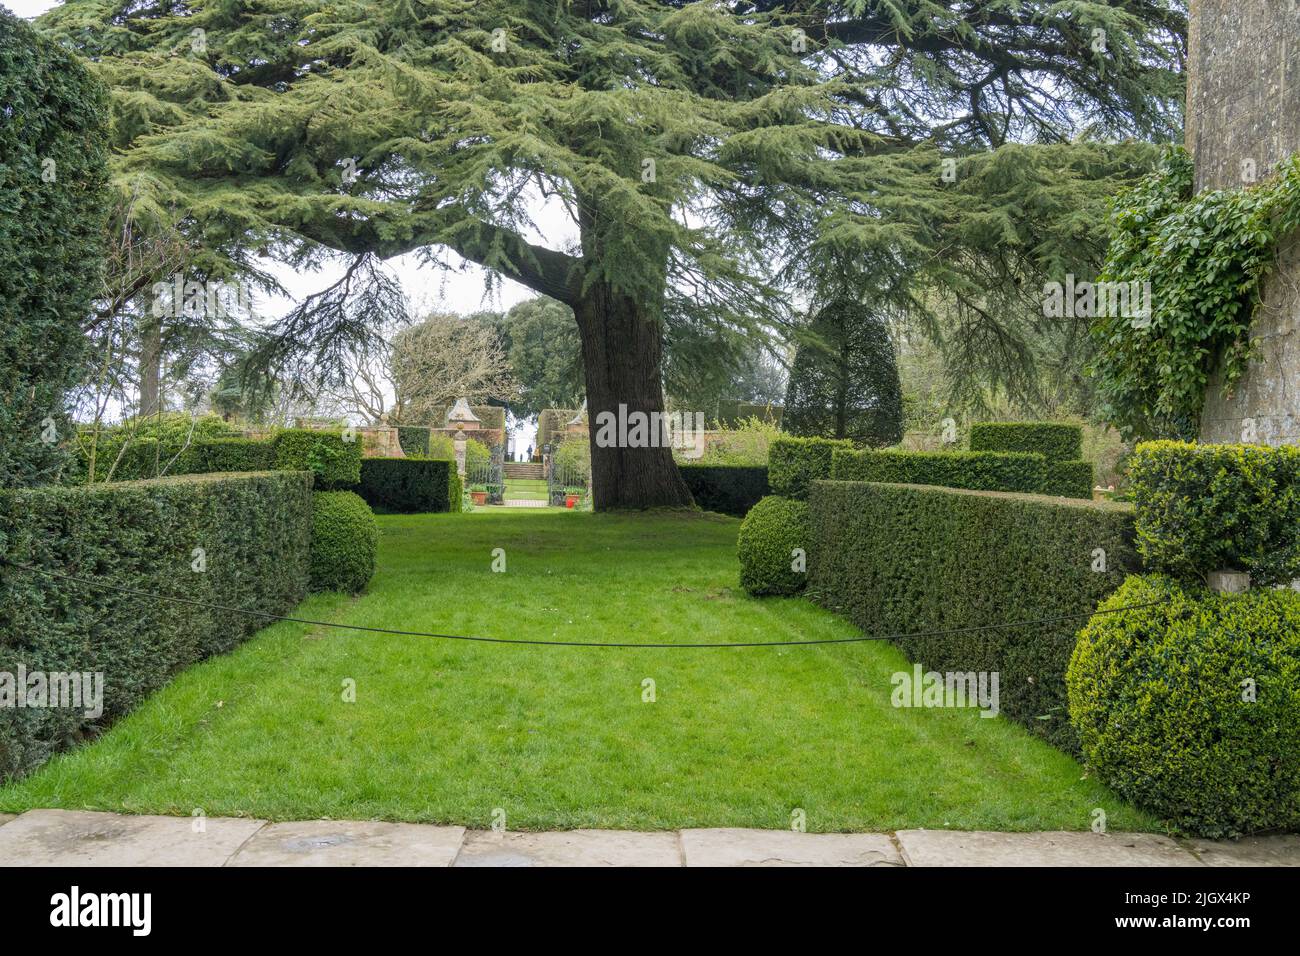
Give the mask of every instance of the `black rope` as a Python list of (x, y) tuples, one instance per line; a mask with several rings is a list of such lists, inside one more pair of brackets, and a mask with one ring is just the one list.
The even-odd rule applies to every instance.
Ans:
[(552, 641), (517, 638), (498, 638), (409, 631), (300, 618), (194, 600), (86, 579), (16, 562), (0, 556), (0, 562), (22, 570), (85, 585), (157, 600), (165, 600), (211, 610), (255, 616), (264, 619), (390, 635), (500, 644), (623, 649), (700, 649), (782, 647), (845, 644), (962, 634), (1020, 627), (1042, 626), (1105, 614), (1113, 614), (1156, 607), (1168, 603), (1168, 598), (1142, 604), (1021, 621), (875, 636), (784, 641), (701, 643), (651, 643)]

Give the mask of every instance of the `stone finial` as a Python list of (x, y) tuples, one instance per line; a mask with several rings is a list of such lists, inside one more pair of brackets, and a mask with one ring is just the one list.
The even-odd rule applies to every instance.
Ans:
[(481, 420), (471, 411), (466, 398), (458, 398), (447, 416), (447, 428), (455, 427), (462, 430), (478, 430), (482, 424)]

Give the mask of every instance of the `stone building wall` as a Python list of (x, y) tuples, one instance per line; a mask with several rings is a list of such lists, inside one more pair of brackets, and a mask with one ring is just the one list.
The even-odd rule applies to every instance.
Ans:
[[(1300, 0), (1192, 0), (1186, 142), (1195, 160), (1197, 188), (1234, 188), (1268, 176), (1277, 162), (1300, 149)], [(1253, 330), (1260, 351), (1232, 398), (1224, 398), (1217, 382), (1210, 385), (1201, 426), (1201, 439), (1212, 442), (1237, 442), (1251, 438), (1268, 445), (1300, 444), (1300, 235), (1284, 242), (1277, 267), (1265, 285), (1264, 306)]]

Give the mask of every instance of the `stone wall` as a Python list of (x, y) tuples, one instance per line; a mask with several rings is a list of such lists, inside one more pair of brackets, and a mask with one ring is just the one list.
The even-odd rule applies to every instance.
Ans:
[[(1192, 0), (1186, 142), (1195, 160), (1197, 188), (1235, 188), (1268, 176), (1275, 163), (1300, 149), (1300, 1), (1289, 0)], [(1277, 267), (1265, 286), (1264, 305), (1252, 333), (1259, 343), (1258, 355), (1232, 398), (1224, 398), (1217, 381), (1209, 387), (1200, 436), (1210, 442), (1237, 442), (1249, 439), (1272, 445), (1300, 444), (1300, 237), (1293, 237), (1282, 246)]]

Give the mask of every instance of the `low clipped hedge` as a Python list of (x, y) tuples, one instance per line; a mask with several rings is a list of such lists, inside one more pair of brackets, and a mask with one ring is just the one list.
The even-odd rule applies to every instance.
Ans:
[(770, 494), (767, 466), (680, 464), (679, 470), (696, 503), (702, 509), (743, 518), (761, 499)]
[(398, 438), (400, 447), (405, 455), (413, 457), (425, 457), (429, 455), (431, 431), (426, 427), (398, 426)]
[(809, 593), (819, 604), (845, 615), (868, 634), (901, 634), (1032, 621), (1024, 626), (905, 638), (897, 642), (906, 655), (929, 670), (999, 672), (1001, 712), (1068, 752), (1077, 752), (1077, 738), (1067, 716), (1065, 673), (1077, 632), (1096, 607), (1136, 566), (1131, 508), (1113, 502), (1075, 502), (1059, 498), (917, 486), (821, 480), (812, 486), (808, 514)]
[(1048, 460), (1045, 467), (1046, 474), (1043, 486), (1041, 490), (1042, 494), (1084, 499), (1092, 499), (1095, 482), (1095, 471), (1093, 463), (1085, 460)]
[(1047, 480), (1047, 464), (1042, 455), (1029, 453), (968, 452), (925, 452), (854, 450), (836, 449), (833, 455), (830, 477), (839, 480), (931, 485), (972, 490), (1041, 493)]
[(1186, 591), (1170, 577), (1131, 577), (1099, 610), (1164, 602), (1155, 607), (1096, 616), (1080, 633), (1067, 673), (1070, 712), (1087, 764), (1116, 792), (1185, 833), (1213, 838), (1300, 827), (1300, 594), (1286, 589), (1225, 596), (1197, 588)]
[(195, 443), (181, 455), (182, 470), (178, 474), (263, 471), (276, 469), (276, 454), (270, 442), (241, 438), (222, 438)]
[(1083, 429), (1078, 424), (1048, 422), (984, 422), (971, 425), (969, 445), (971, 451), (1038, 453), (1049, 461), (1079, 461), (1082, 457)]
[(325, 491), (313, 493), (311, 532), (310, 584), (312, 591), (337, 591), (356, 593), (362, 591), (373, 575), (378, 541), (378, 530), (373, 512), (360, 496), (350, 491)]
[[(84, 708), (51, 707), (35, 709), (0, 706), (0, 780), (28, 772), (59, 750), (121, 718), (183, 668), (209, 656), (227, 651), (265, 624), (265, 619), (233, 610), (216, 610), (149, 596), (165, 595), (267, 614), (286, 613), (307, 593), (312, 505), (309, 474), (280, 472), (181, 477), (74, 488), (52, 486), (0, 492), (0, 673), (103, 673), (103, 713), (87, 718)], [(55, 578), (10, 566), (16, 563), (95, 583)]]
[(1149, 568), (1189, 581), (1223, 569), (1248, 571), (1255, 585), (1283, 584), (1300, 577), (1300, 447), (1272, 448), (1248, 445), (1201, 445), (1170, 440), (1139, 444), (1130, 459), (1129, 476), (1137, 518), (1138, 546)]
[(355, 490), (373, 509), (383, 512), (408, 513), (460, 511), (460, 496), (456, 493), (458, 484), (455, 462), (423, 458), (373, 458), (362, 458), (360, 480)]
[[(340, 432), (294, 429), (280, 432), (269, 441), (236, 437), (196, 439), (186, 443), (161, 442), (151, 437), (138, 437), (125, 441), (109, 436), (102, 437), (95, 447), (95, 481), (132, 481), (158, 477), (220, 472), (242, 472), (271, 470), (310, 471), (317, 475), (317, 488), (331, 488), (359, 482), (361, 441), (346, 442)], [(84, 437), (77, 446), (79, 465), (71, 476), (73, 483), (83, 483), (90, 469), (90, 441)]]
[(832, 455), (837, 450), (852, 451), (852, 442), (846, 439), (780, 437), (773, 440), (769, 446), (768, 480), (773, 494), (792, 498), (806, 499), (811, 481), (831, 477)]
[(747, 592), (754, 595), (790, 595), (803, 590), (807, 581), (807, 573), (796, 569), (796, 550), (808, 551), (808, 505), (805, 501), (778, 496), (767, 496), (760, 501), (749, 511), (738, 532), (737, 550), (741, 568), (740, 583)]
[(276, 433), (271, 441), (275, 456), (275, 468), (283, 470), (306, 470), (315, 473), (317, 490), (349, 488), (358, 484), (361, 476), (362, 441), (354, 435), (350, 441), (342, 431), (327, 431), (308, 429), (286, 429)]

